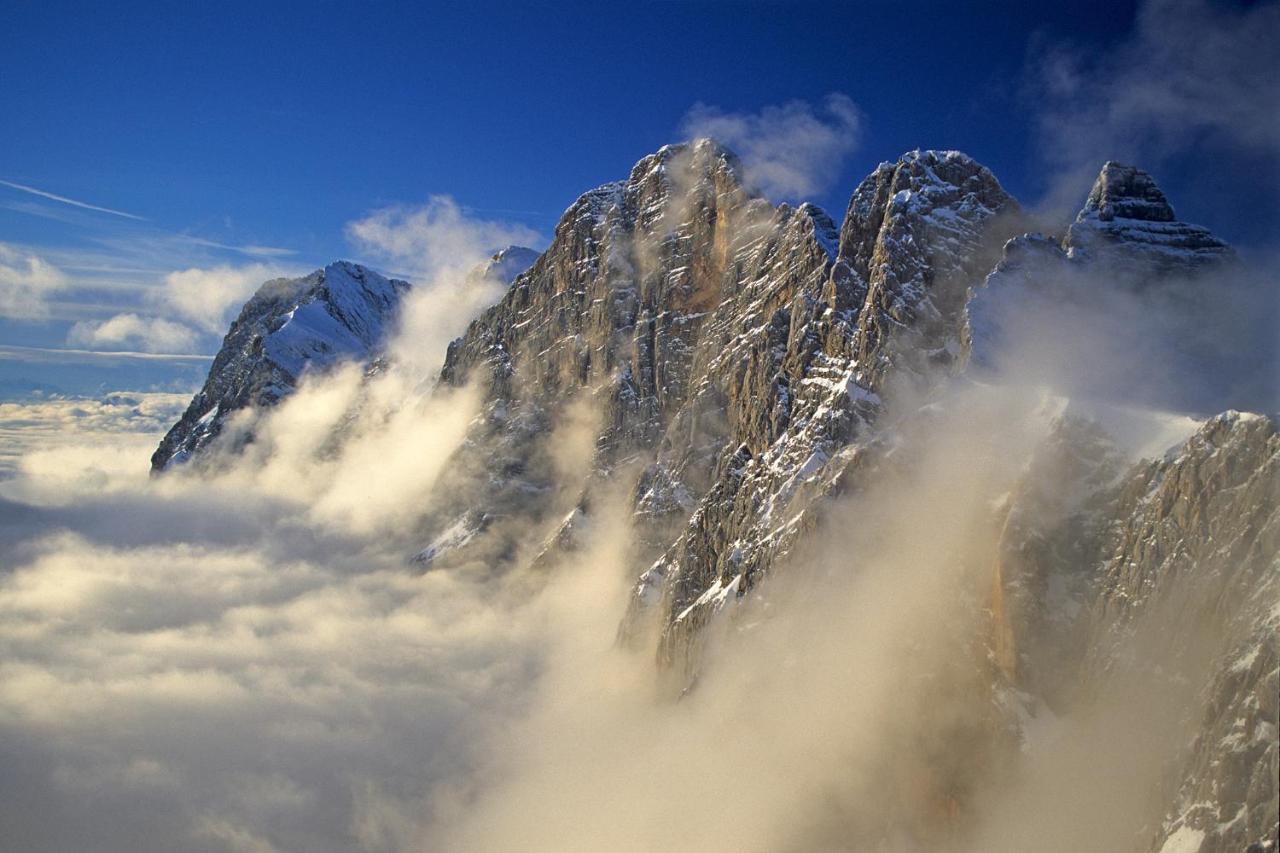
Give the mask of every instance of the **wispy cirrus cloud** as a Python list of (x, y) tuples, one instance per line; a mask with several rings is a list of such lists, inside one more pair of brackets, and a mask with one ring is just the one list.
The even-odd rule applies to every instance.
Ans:
[(297, 254), (295, 250), (287, 248), (253, 244), (240, 245), (224, 243), (188, 235), (178, 235), (180, 239), (188, 241), (194, 245), (232, 252), (251, 257), (272, 258), (285, 257)]
[[(65, 342), (75, 346), (97, 347), (125, 344), (149, 351), (191, 352), (194, 338), (204, 337), (198, 344), (211, 346), (222, 335), (236, 311), (263, 282), (276, 277), (303, 274), (306, 270), (266, 251), (262, 261), (228, 262), (226, 253), (203, 241), (168, 235), (115, 234), (91, 240), (87, 245), (57, 246), (0, 244), (0, 317), (21, 321), (57, 321), (74, 324)], [(160, 334), (160, 342), (141, 346), (140, 336), (144, 325)], [(62, 343), (66, 327), (46, 344)], [(179, 349), (169, 350), (163, 345), (181, 341)], [(187, 330), (183, 336), (177, 334), (179, 326)]]
[(97, 205), (60, 195), (23, 184), (0, 179), (0, 185), (22, 192), (37, 196), (63, 204), (86, 210), (103, 213), (136, 221), (147, 221), (146, 217), (116, 209)]

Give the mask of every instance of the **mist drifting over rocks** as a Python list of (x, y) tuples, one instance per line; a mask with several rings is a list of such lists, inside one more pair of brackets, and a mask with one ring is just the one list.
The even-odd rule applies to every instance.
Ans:
[(992, 171), (959, 150), (914, 150), (881, 164), (856, 185), (840, 223), (812, 204), (773, 203), (766, 193), (807, 195), (855, 145), (862, 115), (848, 98), (832, 95), (819, 110), (798, 103), (740, 116), (700, 105), (685, 119), (688, 131), (721, 133), (663, 147), (569, 205), (542, 252), (514, 246), (538, 235), (472, 217), (447, 199), (378, 211), (350, 227), (352, 238), (407, 278), (341, 260), (304, 277), (268, 280), (245, 304), (186, 413), (171, 395), (103, 400), (84, 416), (58, 401), (0, 407), (0, 428), (32, 424), (62, 439), (9, 455), (0, 489), (0, 845), (30, 851), (655, 851), (1264, 851), (1277, 847), (1280, 492), (1274, 275), (1199, 226), (1185, 222), (1142, 166), (1101, 160), (1075, 215), (1049, 227), (1011, 196)]

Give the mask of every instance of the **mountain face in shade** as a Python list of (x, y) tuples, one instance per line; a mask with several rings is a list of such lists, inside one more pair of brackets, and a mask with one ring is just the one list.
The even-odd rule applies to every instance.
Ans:
[[(1083, 677), (1099, 683), (1124, 677), (1144, 643), (1157, 645), (1174, 660), (1194, 661), (1198, 667), (1188, 705), (1198, 710), (1189, 727), (1188, 749), (1174, 759), (1173, 797), (1151, 850), (1160, 851), (1177, 833), (1202, 835), (1201, 853), (1252, 849), (1249, 844), (1276, 839), (1280, 808), (1276, 721), (1280, 712), (1280, 667), (1276, 639), (1280, 625), (1280, 436), (1270, 418), (1231, 411), (1210, 419), (1195, 435), (1165, 458), (1134, 469), (1103, 512), (1118, 523), (1102, 537), (1097, 585), (1091, 588), (1090, 623)], [(1173, 667), (1166, 677), (1177, 679), (1181, 673)]]
[[(1179, 221), (1150, 174), (1107, 162), (1079, 214), (1060, 237), (1023, 233), (1020, 208), (990, 171), (959, 151), (914, 151), (876, 168), (854, 191), (841, 226), (814, 205), (774, 205), (752, 190), (739, 159), (713, 140), (664, 147), (636, 164), (626, 179), (586, 192), (566, 210), (545, 253), (506, 249), (488, 267), (512, 285), (449, 346), (440, 377), (443, 385), (479, 387), (483, 407), (444, 472), (440, 495), (414, 528), (418, 571), (480, 564), (495, 576), (524, 565), (547, 571), (590, 536), (605, 492), (621, 490), (635, 547), (633, 588), (617, 634), (621, 645), (648, 652), (682, 690), (696, 682), (710, 625), (732, 624), (747, 594), (768, 596), (767, 581), (824, 540), (834, 502), (911, 463), (916, 435), (935, 419), (944, 391), (982, 380), (1028, 311), (1064, 324), (1063, 306), (1096, 310), (1099, 298), (1191, 292), (1215, 299), (1214, 276), (1236, 267), (1234, 252), (1205, 229)], [(971, 684), (958, 737), (982, 767), (1011, 762), (1029, 746), (1033, 724), (1079, 699), (1063, 686), (1083, 681), (1102, 691), (1122, 686), (1146, 660), (1168, 661), (1159, 676), (1192, 716), (1185, 747), (1170, 755), (1161, 811), (1138, 849), (1227, 851), (1276, 840), (1277, 562), (1280, 545), (1280, 440), (1269, 417), (1229, 412), (1211, 418), (1162, 459), (1135, 461), (1090, 407), (1129, 402), (1101, 397), (1064, 406), (1029, 460), (1023, 482), (989, 509), (991, 601), (979, 604), (975, 659), (957, 657)], [(154, 469), (188, 458), (216, 436), (227, 414), (249, 406), (270, 407), (291, 390), (304, 370), (376, 358), (406, 285), (345, 263), (301, 279), (267, 283), (233, 325), (206, 385), (155, 454)], [(932, 806), (939, 815), (963, 810), (964, 770), (950, 769)], [(566, 471), (560, 451), (571, 431), (589, 450), (580, 470)], [(529, 530), (546, 534), (531, 548)]]
[(1136, 270), (1159, 273), (1174, 269), (1187, 269), (1221, 262), (1234, 254), (1228, 246), (1202, 227), (1179, 221), (1164, 195), (1150, 175), (1135, 167), (1108, 162), (1104, 166), (1091, 190), (1085, 205), (1068, 231), (1062, 247), (1072, 257), (1105, 257), (1121, 254), (1129, 258), (1129, 265)]
[(1100, 428), (1078, 418), (1063, 419), (1002, 514), (996, 573), (999, 607), (993, 608), (994, 696), (1006, 713), (1013, 749), (1024, 749), (1036, 721), (1079, 701), (1079, 691), (1123, 696), (1136, 683), (1166, 704), (1135, 712), (1149, 729), (1169, 731), (1184, 746), (1168, 755), (1155, 828), (1133, 848), (1159, 853), (1185, 843), (1202, 853), (1253, 850), (1250, 844), (1274, 841), (1278, 830), (1278, 756), (1275, 727), (1280, 677), (1275, 638), (1280, 625), (1280, 565), (1280, 435), (1269, 417), (1230, 411), (1213, 418), (1161, 458), (1129, 465)]
[[(974, 287), (967, 307), (962, 360), (972, 360), (977, 368), (1021, 372), (1028, 381), (1061, 370), (1063, 360), (1075, 364), (1079, 379), (1109, 386), (1104, 393), (1116, 400), (1134, 401), (1158, 408), (1194, 411), (1207, 416), (1228, 407), (1273, 410), (1279, 401), (1274, 383), (1253, 368), (1276, 351), (1277, 308), (1268, 283), (1250, 275), (1231, 248), (1202, 227), (1180, 221), (1150, 174), (1111, 161), (1103, 167), (1081, 211), (1060, 238), (1031, 232), (1009, 241), (993, 271)], [(1059, 363), (1036, 363), (1039, 354), (1056, 351)]]

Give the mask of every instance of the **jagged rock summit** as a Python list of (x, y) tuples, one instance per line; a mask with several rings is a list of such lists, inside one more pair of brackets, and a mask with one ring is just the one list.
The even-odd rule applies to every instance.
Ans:
[(1118, 218), (1154, 222), (1171, 222), (1176, 219), (1173, 209), (1151, 175), (1135, 167), (1108, 160), (1103, 166), (1087, 198), (1086, 204), (1078, 216), (1077, 222), (1093, 216), (1105, 222)]
[(1126, 264), (1129, 270), (1161, 274), (1218, 263), (1234, 255), (1232, 249), (1205, 228), (1177, 220), (1173, 209), (1151, 175), (1137, 168), (1108, 161), (1103, 167), (1090, 192), (1085, 205), (1068, 231), (1062, 248), (1074, 258), (1105, 259)]
[(509, 246), (497, 252), (487, 261), (479, 266), (473, 274), (509, 285), (518, 276), (530, 268), (537, 259), (540, 253), (536, 250), (521, 246)]

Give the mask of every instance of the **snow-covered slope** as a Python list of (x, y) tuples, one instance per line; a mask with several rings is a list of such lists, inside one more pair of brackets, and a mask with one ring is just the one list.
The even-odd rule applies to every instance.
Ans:
[(228, 332), (201, 391), (197, 393), (181, 420), (167, 433), (152, 458), (152, 471), (160, 471), (172, 464), (184, 462), (219, 435), (228, 415), (250, 406), (267, 408), (291, 392), (305, 370), (321, 370), (343, 360), (366, 361), (375, 355), (387, 336), (401, 299), (409, 287), (407, 282), (391, 279), (356, 264), (340, 260), (303, 278), (268, 280), (246, 304)]
[[(190, 459), (221, 433), (226, 417), (246, 407), (269, 408), (292, 391), (305, 371), (322, 371), (338, 363), (352, 361), (372, 366), (382, 355), (402, 300), (411, 287), (408, 282), (388, 278), (361, 265), (339, 260), (303, 278), (270, 280), (247, 302), (225, 338), (204, 385), (180, 421), (167, 434), (152, 459), (153, 472)], [(483, 279), (507, 285), (529, 268), (538, 257), (537, 251), (516, 245), (502, 249), (469, 272), (469, 280), (478, 285)]]

